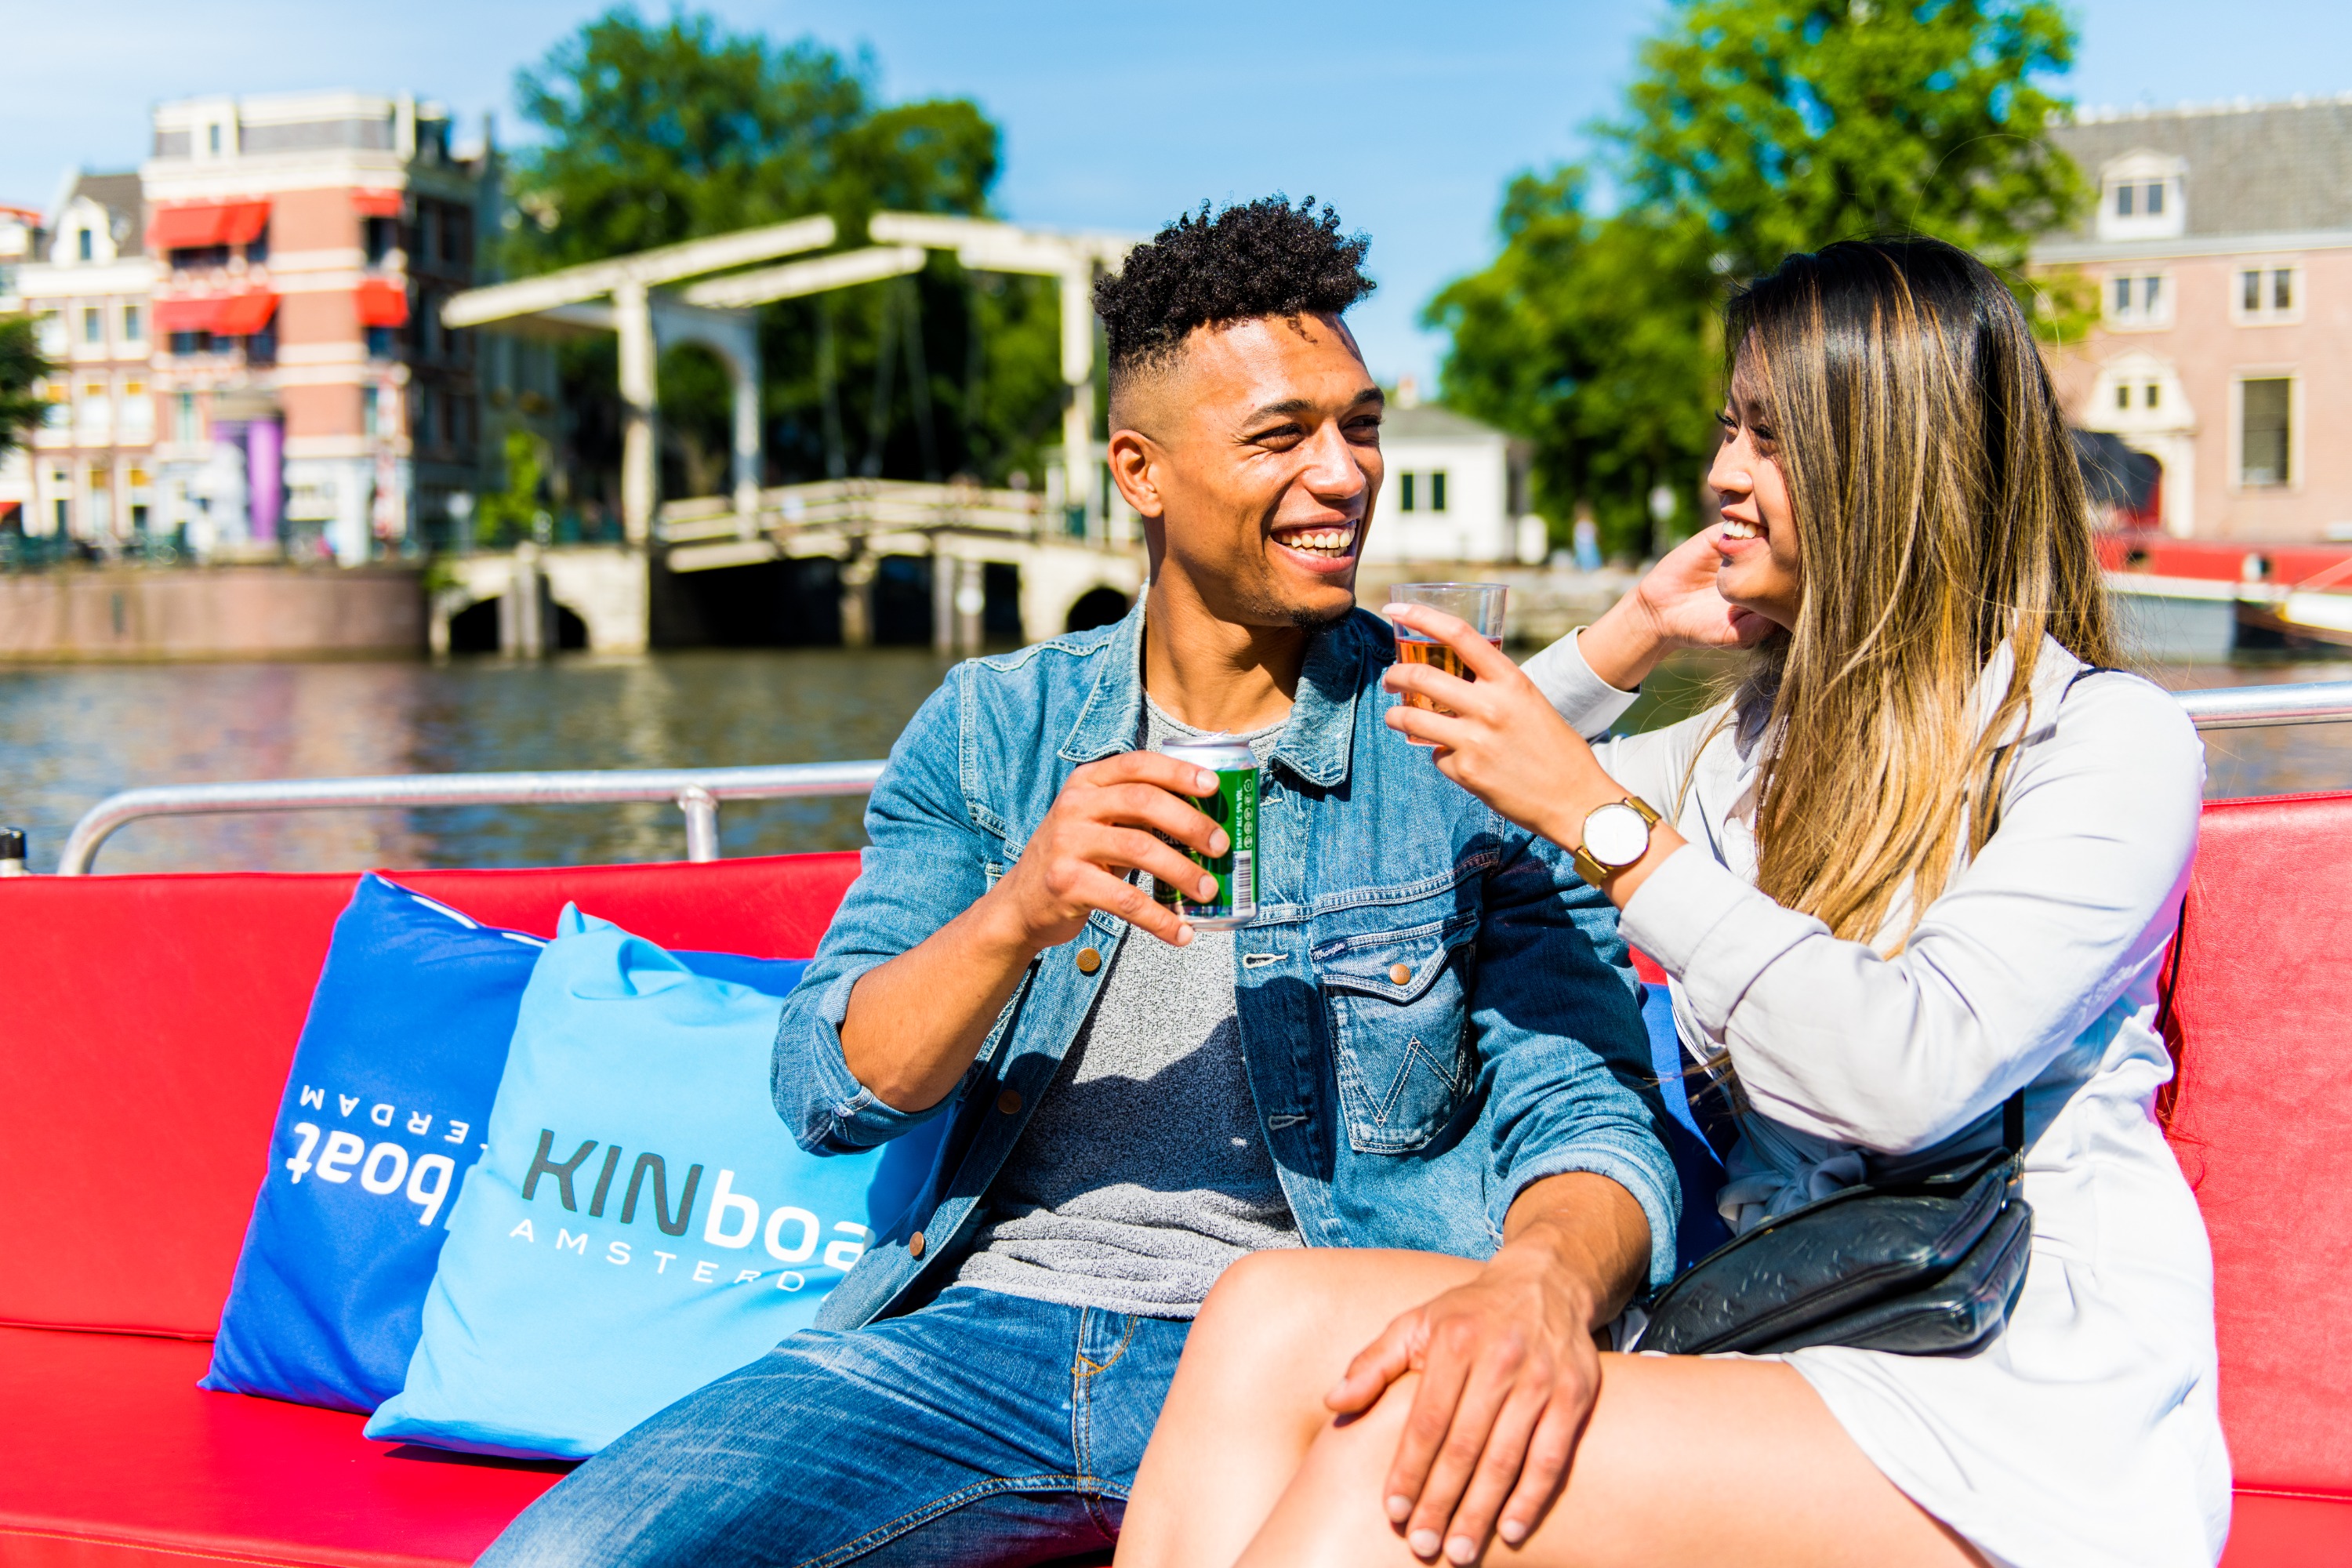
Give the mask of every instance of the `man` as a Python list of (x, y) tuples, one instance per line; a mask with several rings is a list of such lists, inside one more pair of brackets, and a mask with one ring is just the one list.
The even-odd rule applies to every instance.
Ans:
[[(807, 1148), (868, 1149), (935, 1115), (953, 1117), (927, 1189), (837, 1287), (816, 1328), (642, 1425), (548, 1495), (485, 1558), (490, 1563), (1032, 1563), (1107, 1546), (1194, 1313), (1222, 1269), (1254, 1250), (1305, 1245), (1411, 1247), (1495, 1258), (1491, 1288), (1454, 1291), (1425, 1308), (1433, 1387), (1472, 1414), (1557, 1364), (1562, 1398), (1590, 1402), (1591, 1331), (1669, 1268), (1679, 1195), (1643, 1081), (1649, 1063), (1612, 911), (1553, 848), (1494, 816), (1383, 724), (1390, 630), (1352, 605), (1356, 566), (1380, 483), (1381, 397), (1339, 315), (1371, 289), (1333, 214), (1272, 199), (1179, 220), (1097, 289), (1111, 357), (1111, 472), (1146, 527), (1153, 578), (1142, 605), (1117, 626), (960, 665), (908, 726), (870, 804), (865, 866), (783, 1018), (773, 1071), (777, 1108)], [(1227, 837), (1194, 804), (1214, 777), (1150, 748), (1207, 731), (1239, 737), (1262, 762), (1256, 918), (1239, 931), (1201, 931), (1156, 900), (1146, 878), (1199, 895), (1203, 872), (1171, 843), (1221, 856)], [(1516, 1472), (1519, 1456), (1498, 1427), (1489, 1448)], [(1538, 1357), (1488, 1354), (1553, 1334)]]

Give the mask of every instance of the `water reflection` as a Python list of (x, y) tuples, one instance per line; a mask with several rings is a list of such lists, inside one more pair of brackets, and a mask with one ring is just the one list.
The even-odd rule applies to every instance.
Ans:
[[(611, 660), (572, 657), (536, 665), (497, 661), (29, 668), (0, 672), (0, 819), (29, 828), (36, 868), (51, 868), (74, 820), (107, 794), (136, 785), (214, 780), (522, 769), (733, 765), (883, 756), (907, 721), (939, 683), (948, 663), (922, 650), (691, 651)], [(673, 805), (648, 802), (619, 806), (466, 807), (373, 812), (330, 811), (165, 819), (133, 824), (109, 840), (100, 863), (109, 871), (583, 863), (678, 858), (684, 853), (681, 818)], [(721, 815), (722, 847), (730, 856), (854, 847), (863, 842), (858, 800), (731, 803)]]
[[(51, 868), (73, 820), (108, 793), (142, 784), (212, 780), (520, 769), (729, 765), (882, 756), (949, 666), (922, 649), (688, 651), (613, 660), (571, 657), (537, 665), (495, 661), (54, 668), (0, 670), (0, 819), (30, 829), (36, 868)], [(676, 858), (684, 853), (680, 815), (667, 804), (628, 805), (236, 815), (137, 823), (110, 840), (101, 863), (110, 871), (551, 864)], [(2286, 793), (2352, 785), (2352, 724), (2215, 732), (2208, 737), (2209, 796)], [(858, 800), (730, 804), (722, 814), (722, 847), (730, 856), (853, 847), (863, 842)], [(2274, 658), (2224, 665), (2157, 667), (2149, 673), (2174, 689), (2352, 678), (2352, 662), (2285, 663)], [(1629, 720), (1639, 728), (1668, 721), (1699, 704), (1721, 663), (1690, 658), (1659, 671)]]

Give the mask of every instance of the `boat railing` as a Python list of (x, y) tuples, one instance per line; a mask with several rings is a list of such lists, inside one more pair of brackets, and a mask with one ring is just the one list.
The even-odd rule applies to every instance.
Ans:
[[(312, 809), (672, 802), (683, 814), (688, 862), (719, 859), (719, 812), (721, 802), (866, 795), (871, 791), (885, 767), (879, 759), (748, 767), (482, 773), (218, 783), (152, 786), (121, 792), (101, 801), (75, 824), (61, 855), (58, 876), (89, 875), (103, 841), (122, 826), (142, 818), (225, 813)], [(2200, 731), (2352, 721), (2352, 680), (2199, 689), (2174, 693)]]
[(601, 804), (668, 801), (683, 813), (688, 861), (706, 862), (719, 859), (719, 811), (721, 802), (866, 795), (870, 792), (884, 768), (879, 759), (762, 766), (635, 770), (587, 770), (428, 774), (215, 783), (152, 786), (121, 792), (103, 800), (75, 824), (61, 855), (58, 876), (88, 875), (106, 837), (132, 821), (152, 817), (243, 812), (340, 808)]

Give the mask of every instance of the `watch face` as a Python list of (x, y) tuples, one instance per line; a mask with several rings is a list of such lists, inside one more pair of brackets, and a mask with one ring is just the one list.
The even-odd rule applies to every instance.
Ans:
[(1632, 865), (1646, 852), (1650, 837), (1649, 825), (1631, 806), (1619, 803), (1599, 807), (1588, 815), (1583, 826), (1583, 849), (1602, 865), (1615, 868)]

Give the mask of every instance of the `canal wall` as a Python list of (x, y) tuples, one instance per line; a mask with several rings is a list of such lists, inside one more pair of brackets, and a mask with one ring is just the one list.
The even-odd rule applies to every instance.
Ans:
[(0, 661), (30, 663), (380, 657), (414, 657), (426, 651), (426, 604), (419, 568), (385, 565), (352, 568), (268, 566), (67, 568), (0, 577)]

